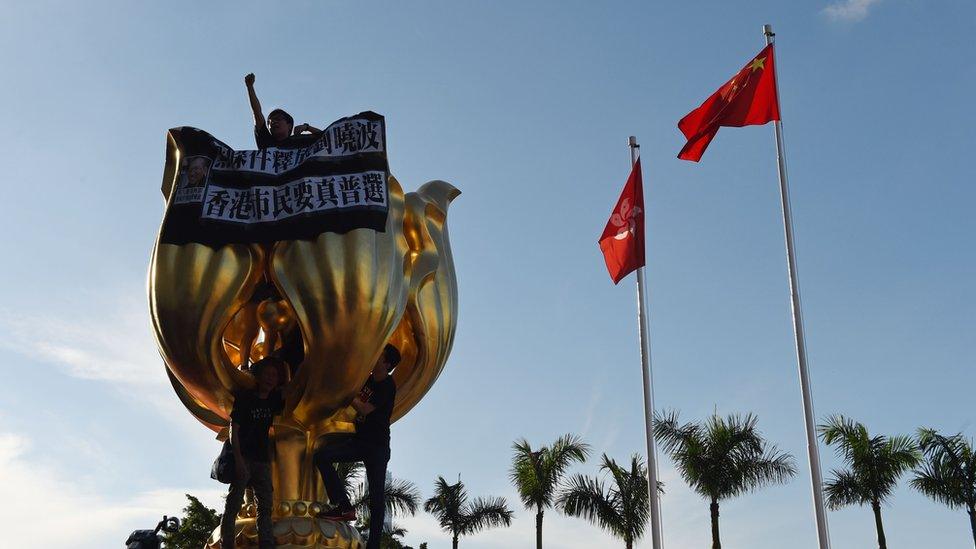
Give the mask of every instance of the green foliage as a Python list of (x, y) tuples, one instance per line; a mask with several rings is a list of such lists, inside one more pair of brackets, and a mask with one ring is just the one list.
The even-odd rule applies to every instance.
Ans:
[[(370, 521), (369, 502), (369, 488), (363, 480), (365, 470), (363, 462), (335, 463), (337, 473), (347, 493), (351, 495), (350, 500), (357, 513), (356, 527), (364, 537), (368, 537)], [(386, 478), (384, 488), (384, 501), (387, 514), (392, 517), (415, 514), (419, 506), (421, 497), (418, 488), (410, 481), (390, 477)], [(390, 529), (383, 532), (380, 544), (381, 549), (412, 549), (396, 538), (405, 536), (406, 530), (395, 525)]]
[(691, 423), (680, 424), (677, 412), (671, 411), (662, 416), (655, 416), (655, 435), (662, 444), (663, 450), (670, 455), (682, 477), (694, 491), (710, 502), (712, 547), (717, 549), (721, 547), (719, 528), (719, 502), (776, 483), (785, 483), (796, 474), (795, 461), (792, 455), (781, 452), (762, 437), (756, 427), (759, 418), (752, 414), (741, 416), (733, 414), (723, 418), (713, 414), (703, 424)]
[(569, 516), (580, 517), (601, 527), (624, 541), (628, 548), (643, 535), (649, 516), (647, 480), (647, 470), (639, 456), (635, 454), (632, 458), (629, 471), (604, 454), (600, 471), (612, 480), (612, 484), (607, 487), (599, 477), (592, 478), (577, 474), (568, 482), (568, 486), (560, 493), (556, 501), (556, 506)]
[(725, 418), (713, 415), (703, 424), (690, 423), (679, 424), (677, 411), (655, 417), (655, 433), (665, 452), (669, 454), (683, 478), (698, 495), (713, 501), (719, 501), (735, 497), (772, 483), (785, 483), (796, 474), (793, 455), (783, 453), (763, 439), (756, 427), (758, 419), (753, 413), (745, 416), (731, 415)]
[(534, 452), (527, 440), (521, 439), (513, 444), (514, 455), (509, 477), (518, 490), (520, 498), (527, 509), (541, 511), (552, 506), (562, 478), (568, 468), (575, 462), (584, 463), (591, 448), (577, 436), (567, 434), (557, 439), (550, 447), (543, 446)]
[(964, 508), (971, 511), (976, 505), (976, 454), (973, 450), (973, 443), (965, 439), (961, 433), (950, 436), (943, 435), (932, 429), (920, 429), (918, 433), (919, 446), (924, 459), (910, 483), (914, 489), (934, 500), (951, 508)]
[[(369, 514), (369, 488), (363, 480), (364, 470), (363, 462), (335, 463), (337, 474), (342, 482), (347, 494), (351, 494), (350, 501), (356, 510), (359, 521), (357, 528), (362, 530), (364, 525), (368, 528)], [(389, 477), (385, 480), (384, 493), (384, 500), (387, 514), (392, 517), (407, 515), (415, 515), (419, 506), (421, 497), (418, 488), (410, 481)]]
[[(388, 477), (385, 482), (384, 491), (384, 501), (387, 514), (392, 517), (408, 515), (414, 516), (418, 509), (421, 497), (418, 488), (410, 481)], [(368, 520), (369, 516), (369, 487), (364, 483), (359, 483), (350, 500), (356, 510), (359, 517)]]
[(513, 515), (504, 498), (477, 498), (468, 502), (468, 495), (460, 477), (456, 484), (448, 484), (442, 476), (437, 478), (434, 496), (425, 501), (423, 510), (434, 515), (443, 530), (451, 534), (455, 541), (461, 536), (475, 533), (484, 529), (501, 526), (510, 526)]
[(180, 520), (180, 526), (177, 531), (166, 534), (164, 538), (166, 549), (201, 549), (208, 541), (212, 532), (220, 525), (221, 516), (216, 511), (203, 505), (196, 497), (186, 494), (189, 503), (183, 510), (184, 515)]
[(832, 478), (824, 483), (828, 506), (835, 510), (848, 505), (862, 505), (869, 504), (876, 507), (887, 500), (894, 490), (900, 477), (918, 464), (920, 460), (920, 453), (914, 441), (908, 436), (870, 436), (864, 425), (842, 416), (831, 416), (826, 423), (817, 427), (825, 444), (836, 447), (837, 455), (847, 462), (849, 468), (832, 471)]
[(363, 462), (339, 462), (333, 464), (346, 494), (350, 494), (363, 477), (365, 470)]

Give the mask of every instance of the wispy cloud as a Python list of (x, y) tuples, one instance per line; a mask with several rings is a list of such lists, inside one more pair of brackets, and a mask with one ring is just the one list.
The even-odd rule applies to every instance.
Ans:
[(117, 389), (120, 393), (153, 405), (166, 416), (170, 416), (182, 407), (169, 385), (162, 361), (152, 336), (147, 303), (135, 292), (127, 292), (122, 298), (98, 296), (92, 299), (104, 304), (95, 314), (81, 318), (70, 312), (55, 311), (39, 314), (26, 315), (0, 309), (0, 329), (6, 334), (0, 341), (0, 348), (52, 366), (62, 373), (75, 378), (103, 382)]
[[(186, 505), (185, 490), (164, 488), (117, 498), (92, 493), (89, 487), (83, 486), (67, 469), (40, 461), (29, 455), (32, 444), (28, 438), (14, 433), (0, 433), (0, 485), (4, 486), (5, 497), (0, 498), (0, 514), (2, 518), (4, 546), (28, 549), (51, 547), (54, 539), (66, 539), (69, 546), (82, 549), (120, 546), (130, 531), (141, 528), (152, 528), (163, 514), (174, 515)], [(219, 489), (195, 488), (191, 492), (212, 506), (220, 502)]]
[(131, 298), (107, 307), (108, 311), (102, 310), (95, 316), (81, 319), (55, 314), (24, 316), (0, 310), (0, 324), (6, 335), (0, 344), (7, 349), (40, 361), (57, 365), (67, 374), (77, 378), (143, 386), (165, 383), (165, 376), (161, 375), (161, 362), (151, 336), (146, 304)]
[(584, 438), (591, 434), (591, 430), (597, 417), (598, 407), (602, 400), (603, 390), (601, 381), (593, 386), (586, 409), (583, 424), (579, 431), (580, 436)]
[(842, 0), (844, 1), (835, 2), (825, 7), (823, 13), (833, 20), (847, 22), (857, 22), (866, 18), (872, 8), (881, 2), (881, 0)]

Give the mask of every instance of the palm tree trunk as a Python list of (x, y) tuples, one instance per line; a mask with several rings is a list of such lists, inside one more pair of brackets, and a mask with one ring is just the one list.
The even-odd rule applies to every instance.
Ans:
[(970, 505), (968, 511), (967, 511), (969, 516), (974, 542), (974, 546), (976, 546), (976, 506)]
[(887, 549), (887, 545), (882, 522), (880, 506), (880, 502), (876, 500), (872, 502), (872, 508), (874, 512), (878, 539), (879, 549)]
[(537, 549), (542, 549), (542, 534), (543, 516), (543, 512), (540, 508), (537, 513), (536, 518), (536, 545)]
[(453, 537), (453, 541), (452, 545), (453, 549), (458, 549), (458, 536), (455, 534)]
[(719, 531), (719, 505), (717, 499), (713, 498), (710, 505), (712, 538), (712, 549), (721, 549), (721, 545)]

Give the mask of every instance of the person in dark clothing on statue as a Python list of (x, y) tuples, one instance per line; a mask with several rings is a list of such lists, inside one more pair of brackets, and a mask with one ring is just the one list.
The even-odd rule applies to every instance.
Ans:
[(291, 149), (308, 145), (318, 137), (322, 131), (306, 123), (295, 127), (293, 117), (282, 109), (278, 108), (271, 111), (265, 121), (261, 105), (254, 89), (255, 76), (252, 72), (244, 77), (255, 125), (254, 131), (257, 148), (262, 149), (274, 147)]
[(274, 417), (282, 413), (284, 402), (280, 389), (280, 381), (283, 377), (284, 364), (279, 358), (268, 357), (254, 363), (250, 369), (257, 381), (255, 389), (236, 393), (231, 418), (230, 437), (234, 455), (235, 479), (231, 484), (220, 526), (222, 549), (235, 549), (235, 521), (244, 499), (245, 488), (252, 487), (257, 501), (257, 525), (260, 549), (273, 549), (275, 545), (271, 515), (273, 492), (271, 461), (272, 445), (269, 434)]
[(356, 521), (356, 514), (332, 463), (363, 461), (369, 490), (370, 529), (367, 549), (379, 549), (385, 514), (384, 496), (387, 465), (390, 458), (390, 425), (396, 393), (396, 386), (391, 373), (401, 360), (400, 351), (394, 346), (388, 343), (373, 369), (372, 375), (361, 392), (352, 402), (360, 417), (355, 435), (326, 445), (315, 453), (314, 461), (322, 477), (330, 502), (335, 506), (330, 510), (319, 514), (319, 518), (347, 521)]

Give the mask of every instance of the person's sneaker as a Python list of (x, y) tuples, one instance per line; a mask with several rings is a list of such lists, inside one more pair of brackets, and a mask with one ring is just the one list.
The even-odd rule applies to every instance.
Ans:
[(357, 520), (357, 515), (355, 509), (344, 510), (338, 507), (335, 507), (326, 511), (322, 511), (316, 514), (316, 518), (337, 521), (353, 522)]

